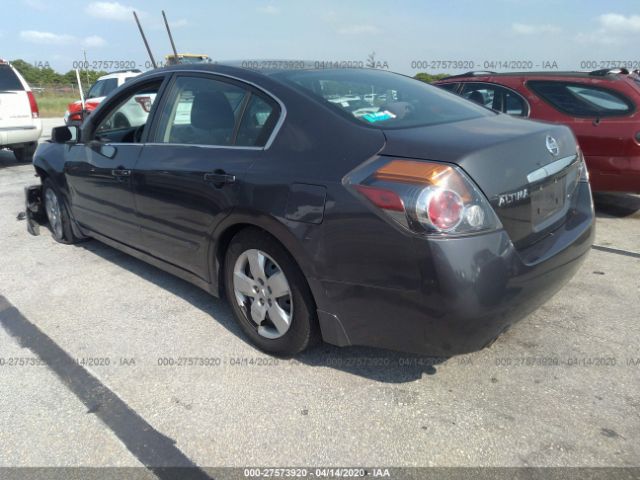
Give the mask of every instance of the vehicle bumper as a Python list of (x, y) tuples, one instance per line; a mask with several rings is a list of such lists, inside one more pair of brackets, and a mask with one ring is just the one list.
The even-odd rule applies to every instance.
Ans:
[(36, 185), (31, 185), (24, 188), (25, 196), (25, 212), (28, 232), (33, 235), (40, 235), (40, 225), (45, 221), (46, 217), (42, 195), (42, 185), (38, 184)]
[(33, 125), (27, 127), (5, 128), (0, 128), (0, 146), (5, 147), (20, 146), (38, 141), (41, 135), (42, 129), (42, 125), (40, 120), (36, 120)]
[(365, 286), (326, 281), (321, 282), (325, 301), (319, 303), (321, 328), (327, 341), (341, 345), (364, 345), (438, 356), (449, 356), (478, 350), (490, 343), (511, 325), (526, 316), (547, 301), (574, 275), (592, 245), (595, 232), (593, 208), (589, 186), (584, 183), (579, 186), (577, 206), (562, 227), (528, 249), (516, 250), (506, 232), (502, 230), (487, 234), (446, 240), (415, 238), (416, 259), (421, 271), (422, 284), (415, 291)]

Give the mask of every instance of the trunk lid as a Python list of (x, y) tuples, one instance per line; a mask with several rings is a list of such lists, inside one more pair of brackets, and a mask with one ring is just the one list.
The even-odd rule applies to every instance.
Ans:
[(458, 165), (471, 177), (485, 194), (517, 248), (523, 248), (534, 243), (562, 224), (566, 217), (579, 176), (575, 139), (570, 129), (564, 126), (518, 119), (503, 114), (453, 123), (405, 129), (391, 129), (383, 130), (388, 141), (380, 153), (389, 156), (449, 162)]

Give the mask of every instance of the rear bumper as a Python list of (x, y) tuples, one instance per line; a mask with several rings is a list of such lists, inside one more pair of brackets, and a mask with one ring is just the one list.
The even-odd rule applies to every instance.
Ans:
[(342, 345), (365, 345), (438, 356), (449, 356), (481, 349), (512, 324), (526, 316), (547, 301), (574, 275), (592, 245), (595, 231), (591, 195), (588, 185), (580, 184), (577, 205), (565, 224), (551, 235), (525, 250), (516, 250), (506, 232), (499, 231), (483, 235), (444, 240), (415, 239), (416, 262), (420, 265), (422, 284), (418, 289), (410, 291), (323, 281), (322, 288), (339, 328), (330, 325), (333, 318), (323, 313), (320, 317), (322, 330), (343, 335), (332, 342)]
[(40, 120), (35, 120), (33, 125), (27, 127), (5, 128), (0, 129), (0, 147), (5, 147), (20, 146), (38, 141), (42, 131), (42, 125)]

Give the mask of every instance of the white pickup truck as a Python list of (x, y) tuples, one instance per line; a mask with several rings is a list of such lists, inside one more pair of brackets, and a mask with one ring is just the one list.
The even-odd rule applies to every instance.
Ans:
[(31, 162), (42, 130), (42, 125), (39, 115), (39, 110), (33, 92), (20, 73), (7, 62), (0, 58), (0, 148), (7, 148), (12, 150), (17, 160), (21, 162)]

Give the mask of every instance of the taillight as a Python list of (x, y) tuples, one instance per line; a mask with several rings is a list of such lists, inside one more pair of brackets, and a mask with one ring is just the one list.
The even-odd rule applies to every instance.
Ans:
[(32, 117), (34, 119), (40, 118), (39, 117), (39, 111), (37, 103), (34, 95), (32, 91), (28, 91), (27, 94), (29, 100)]
[(146, 113), (149, 113), (152, 105), (151, 98), (147, 96), (143, 97), (137, 96), (139, 97), (134, 97), (136, 102), (140, 104), (143, 109)]
[(579, 182), (589, 182), (589, 175), (584, 155), (580, 147), (578, 147), (577, 150), (579, 165)]
[(353, 188), (388, 217), (413, 232), (440, 235), (463, 234), (498, 229), (500, 223), (495, 213), (482, 193), (460, 168), (456, 166), (439, 162), (419, 161), (379, 157), (345, 176), (344, 183)]

